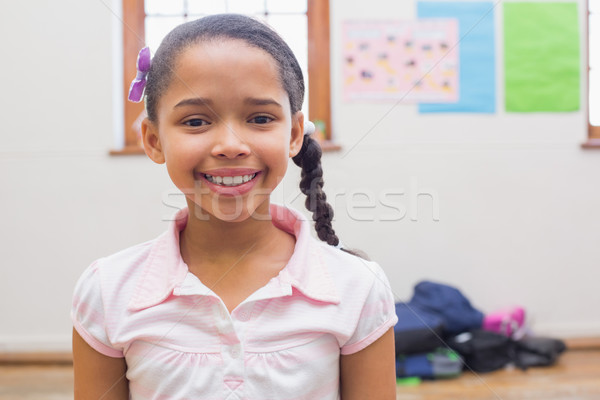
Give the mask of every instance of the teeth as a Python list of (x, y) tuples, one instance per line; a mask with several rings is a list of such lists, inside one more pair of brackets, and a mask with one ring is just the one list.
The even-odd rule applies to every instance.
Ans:
[(226, 177), (206, 175), (205, 176), (208, 180), (213, 183), (225, 186), (236, 186), (249, 181), (254, 178), (257, 174), (250, 174), (252, 175), (234, 176), (224, 176)]

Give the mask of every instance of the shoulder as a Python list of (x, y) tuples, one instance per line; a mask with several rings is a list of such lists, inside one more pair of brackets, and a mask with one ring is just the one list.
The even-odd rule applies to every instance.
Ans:
[(136, 272), (140, 272), (144, 264), (150, 259), (153, 248), (158, 239), (148, 241), (121, 250), (117, 252), (94, 261), (93, 267), (102, 278), (117, 281), (116, 283), (123, 283), (124, 280), (128, 280), (136, 276)]
[(113, 331), (110, 329), (125, 311), (126, 307), (142, 269), (140, 267), (148, 257), (151, 251), (154, 240), (131, 247), (95, 261), (83, 271), (74, 289), (72, 301), (71, 316), (74, 327), (82, 338), (95, 350), (110, 357), (123, 357), (123, 348), (115, 344)]
[(130, 294), (135, 283), (139, 278), (143, 271), (145, 262), (150, 258), (154, 244), (157, 242), (157, 238), (119, 251), (108, 256), (100, 258), (91, 263), (82, 273), (77, 282), (74, 293), (76, 298), (83, 297), (93, 300), (104, 302), (114, 300), (113, 295), (120, 293), (119, 297), (124, 300), (125, 295)]
[(365, 300), (375, 292), (380, 296), (388, 297), (391, 296), (391, 288), (385, 273), (381, 267), (377, 262), (367, 260), (346, 252), (315, 239), (313, 244), (318, 247), (322, 262), (337, 289), (341, 300), (344, 301), (344, 297), (351, 297), (356, 300), (362, 299)]
[(346, 280), (353, 283), (362, 282), (362, 285), (371, 285), (377, 277), (384, 275), (383, 271), (379, 264), (373, 261), (370, 261), (354, 255), (315, 239), (315, 245), (319, 247), (319, 251), (322, 256), (323, 261), (332, 275), (337, 280)]
[(395, 311), (393, 293), (388, 280), (382, 268), (376, 262), (366, 260), (325, 244), (318, 243), (323, 264), (327, 270), (339, 297), (340, 301), (336, 308), (336, 313), (341, 316), (339, 324), (347, 329), (340, 338), (340, 345), (342, 354), (351, 354), (361, 350), (375, 341), (397, 322)]
[(127, 276), (143, 265), (150, 258), (154, 246), (161, 237), (138, 244), (121, 250), (112, 254), (96, 260), (96, 267), (104, 274), (114, 276)]

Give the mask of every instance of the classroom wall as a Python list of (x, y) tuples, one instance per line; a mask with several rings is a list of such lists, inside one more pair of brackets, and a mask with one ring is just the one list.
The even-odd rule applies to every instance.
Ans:
[[(497, 113), (493, 115), (456, 114), (419, 115), (416, 106), (381, 104), (348, 104), (341, 102), (341, 47), (334, 45), (333, 62), (334, 123), (339, 139), (345, 149), (359, 143), (351, 152), (329, 156), (327, 169), (330, 186), (370, 188), (375, 195), (389, 188), (403, 188), (406, 194), (398, 201), (406, 206), (409, 215), (397, 222), (357, 222), (340, 216), (346, 240), (365, 249), (384, 266), (397, 296), (406, 300), (411, 294), (414, 283), (424, 278), (455, 284), (482, 310), (487, 311), (513, 303), (524, 305), (529, 312), (534, 332), (565, 336), (600, 334), (599, 294), (595, 284), (599, 276), (600, 247), (596, 240), (600, 216), (593, 211), (600, 197), (600, 191), (595, 174), (600, 164), (599, 153), (579, 148), (586, 137), (586, 116), (584, 111), (556, 114), (541, 113), (519, 114), (503, 112), (502, 5), (496, 7), (497, 47)], [(367, 9), (356, 2), (333, 2), (333, 43), (341, 43), (341, 21), (364, 18), (414, 18), (416, 11), (414, 2), (395, 2), (397, 9), (392, 11), (388, 1), (374, 0)], [(413, 201), (418, 193), (433, 193), (439, 205), (439, 222), (432, 219), (431, 197), (424, 195)], [(390, 208), (377, 207), (375, 215), (390, 214)], [(419, 212), (418, 221), (410, 221), (410, 212)], [(582, 56), (581, 75), (585, 77), (585, 60)], [(585, 107), (588, 100), (582, 95), (581, 104)], [(581, 21), (585, 21), (583, 10), (580, 6)], [(586, 93), (583, 79), (580, 93)]]
[[(598, 290), (600, 249), (597, 243), (600, 215), (595, 212), (600, 194), (596, 171), (600, 168), (600, 153), (579, 148), (586, 137), (586, 119), (584, 111), (558, 114), (508, 114), (503, 111), (501, 34), (497, 36), (498, 112), (492, 115), (453, 114), (419, 115), (415, 105), (342, 103), (341, 98), (341, 22), (347, 19), (414, 19), (415, 3), (372, 0), (367, 8), (359, 1), (332, 0), (332, 69), (334, 134), (343, 151), (324, 155), (326, 190), (335, 207), (335, 229), (347, 246), (360, 248), (384, 267), (398, 301), (409, 299), (414, 283), (425, 278), (458, 286), (483, 312), (511, 304), (522, 304), (527, 310), (535, 333), (566, 337), (600, 335), (600, 294)], [(182, 199), (173, 188), (164, 169), (141, 156), (110, 157), (120, 125), (118, 110), (119, 73), (111, 67), (119, 64), (119, 0), (44, 2), (13, 2), (0, 13), (0, 32), (3, 38), (3, 61), (0, 65), (0, 118), (1, 122), (0, 175), (2, 222), (0, 226), (0, 351), (69, 350), (71, 327), (69, 313), (72, 288), (83, 269), (97, 258), (133, 244), (153, 238), (166, 228), (167, 220)], [(298, 171), (292, 168), (273, 198), (301, 208), (303, 200), (297, 189)], [(496, 8), (498, 27), (502, 9)]]

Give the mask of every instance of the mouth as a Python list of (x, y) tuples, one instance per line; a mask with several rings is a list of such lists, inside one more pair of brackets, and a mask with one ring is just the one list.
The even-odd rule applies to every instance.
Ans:
[(252, 174), (231, 176), (215, 176), (207, 174), (202, 174), (206, 180), (218, 186), (233, 187), (239, 186), (252, 180), (256, 177), (257, 173)]

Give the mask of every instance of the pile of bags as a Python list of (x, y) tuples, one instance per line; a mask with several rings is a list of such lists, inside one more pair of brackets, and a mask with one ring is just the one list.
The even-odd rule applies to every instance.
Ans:
[(559, 339), (536, 337), (525, 333), (525, 310), (521, 307), (511, 307), (486, 315), (472, 306), (467, 298), (457, 289), (447, 285), (426, 281), (422, 281), (415, 286), (413, 298), (408, 302), (395, 304), (398, 322), (394, 328), (396, 347), (396, 374), (398, 378), (413, 377), (428, 379), (450, 378), (459, 376), (464, 369), (476, 372), (490, 372), (512, 364), (524, 370), (530, 367), (553, 365), (567, 346)]

